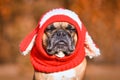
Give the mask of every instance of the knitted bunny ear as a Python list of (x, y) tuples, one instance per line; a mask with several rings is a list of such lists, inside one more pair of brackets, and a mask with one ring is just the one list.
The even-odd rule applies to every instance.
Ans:
[(100, 55), (100, 51), (98, 47), (97, 48), (91, 37), (88, 33), (87, 31), (86, 33), (85, 41), (84, 45), (86, 46), (84, 46), (86, 54), (86, 56), (89, 56), (87, 57), (92, 58)]
[(36, 28), (29, 34), (24, 38), (20, 44), (19, 48), (20, 46), (20, 52), (24, 55), (28, 54), (31, 50), (34, 45), (35, 39), (39, 28), (39, 24), (37, 27), (38, 28)]

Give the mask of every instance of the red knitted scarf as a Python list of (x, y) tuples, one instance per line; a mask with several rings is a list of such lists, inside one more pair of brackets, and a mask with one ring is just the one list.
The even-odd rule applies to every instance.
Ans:
[[(86, 30), (83, 24), (82, 25), (82, 29), (80, 29), (80, 27), (77, 22), (70, 18), (70, 17), (63, 15), (55, 15), (51, 17), (41, 26), (41, 27), (38, 31), (38, 33), (36, 39), (35, 38), (35, 43), (31, 51), (30, 57), (31, 61), (32, 64), (35, 70), (41, 72), (46, 72), (48, 73), (53, 72), (57, 72), (67, 70), (75, 67), (80, 64), (83, 60), (85, 56), (84, 45)], [(51, 56), (47, 54), (45, 50), (43, 49), (42, 42), (42, 38), (45, 28), (50, 24), (54, 22), (64, 22), (62, 21), (67, 22), (73, 25), (73, 27), (74, 25), (77, 31), (78, 37), (78, 39), (77, 44), (75, 50), (70, 56), (66, 56), (62, 58), (59, 58), (55, 56)]]
[[(85, 56), (85, 52), (91, 58), (95, 56), (101, 55), (100, 54), (100, 52), (98, 48), (97, 49), (94, 43), (86, 30), (86, 29), (80, 20), (76, 13), (73, 12), (69, 10), (65, 9), (54, 9), (48, 12), (44, 15), (43, 16), (39, 22), (37, 28), (32, 31), (29, 35), (27, 35), (21, 43), (20, 46), (20, 50), (23, 55), (25, 55), (29, 53), (31, 50), (30, 59), (32, 64), (35, 70), (41, 72), (45, 72), (50, 73), (62, 71), (70, 69), (75, 67), (80, 64), (83, 60)], [(47, 54), (45, 50), (44, 51), (42, 43), (42, 39), (44, 32), (45, 28), (49, 25), (55, 22), (67, 22), (71, 24), (75, 27), (77, 31), (78, 37), (77, 43), (74, 51), (71, 55), (63, 57), (64, 58), (59, 58), (55, 56), (51, 56)]]

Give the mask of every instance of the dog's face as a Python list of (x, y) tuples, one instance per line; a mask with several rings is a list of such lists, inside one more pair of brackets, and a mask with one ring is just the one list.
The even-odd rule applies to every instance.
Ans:
[(74, 26), (66, 22), (55, 22), (51, 24), (45, 29), (44, 33), (43, 38), (42, 42), (43, 40), (43, 46), (46, 52), (50, 55), (57, 55), (55, 56), (60, 57), (69, 56), (75, 49), (75, 48), (77, 41), (77, 32)]

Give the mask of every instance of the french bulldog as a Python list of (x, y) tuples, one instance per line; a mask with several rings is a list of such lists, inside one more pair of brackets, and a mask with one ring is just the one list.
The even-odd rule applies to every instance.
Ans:
[(58, 8), (59, 9), (54, 9), (44, 14), (41, 18), (37, 26), (31, 33), (27, 35), (20, 45), (20, 50), (23, 55), (25, 55), (29, 53), (30, 51), (30, 59), (32, 64), (34, 68), (34, 75), (33, 80), (81, 80), (83, 79), (87, 64), (86, 57), (87, 56), (90, 58), (92, 58), (100, 55), (100, 52), (98, 47), (96, 47), (96, 46), (84, 25), (81, 21), (76, 13), (70, 10), (66, 9)]
[[(62, 58), (66, 56), (70, 56), (75, 49), (77, 41), (78, 40), (76, 28), (72, 25), (67, 22), (55, 22), (51, 24), (45, 29), (44, 34), (42, 39), (43, 43), (43, 46), (46, 52), (49, 56), (53, 56), (54, 55), (58, 57), (58, 58)], [(53, 73), (49, 73), (35, 72), (34, 79), (35, 80), (81, 80), (83, 77), (85, 72), (86, 64), (87, 64), (86, 59), (84, 59), (81, 64), (74, 68), (66, 71), (59, 72)]]

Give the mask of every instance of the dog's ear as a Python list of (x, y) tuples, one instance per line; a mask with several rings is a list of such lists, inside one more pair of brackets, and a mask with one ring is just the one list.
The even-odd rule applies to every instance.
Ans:
[(34, 45), (35, 39), (39, 29), (39, 24), (34, 30), (23, 39), (19, 46), (20, 50), (20, 52), (24, 55), (28, 54), (31, 50)]
[(87, 31), (86, 33), (84, 46), (86, 54), (86, 56), (89, 56), (87, 57), (92, 58), (100, 55), (100, 51), (98, 47), (97, 47), (88, 33)]

